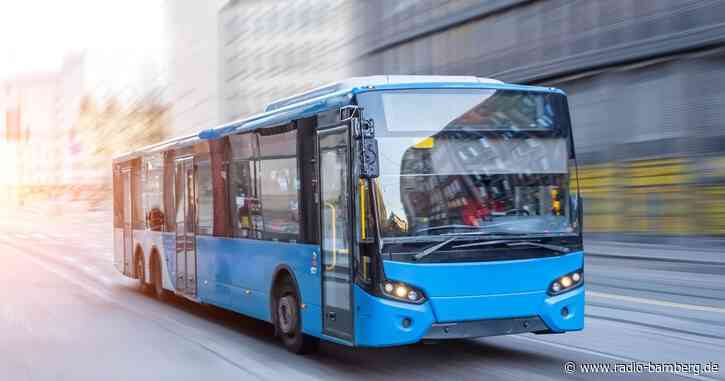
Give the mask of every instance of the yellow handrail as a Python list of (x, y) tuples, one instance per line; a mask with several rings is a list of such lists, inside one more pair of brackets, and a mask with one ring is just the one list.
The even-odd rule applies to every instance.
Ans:
[(331, 220), (332, 228), (332, 262), (330, 265), (326, 265), (325, 270), (329, 271), (333, 270), (336, 266), (337, 249), (336, 242), (336, 208), (332, 203), (326, 202), (324, 207), (329, 207), (332, 212)]
[(360, 215), (361, 233), (361, 239), (366, 240), (366, 211), (365, 196), (366, 198), (365, 189), (365, 180), (361, 179), (359, 181)]

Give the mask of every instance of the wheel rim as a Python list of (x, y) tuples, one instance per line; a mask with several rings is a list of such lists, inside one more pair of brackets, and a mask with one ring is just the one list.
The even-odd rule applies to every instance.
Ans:
[(279, 327), (282, 332), (287, 335), (292, 335), (295, 333), (297, 317), (296, 310), (293, 297), (288, 295), (280, 298), (278, 305), (278, 319)]

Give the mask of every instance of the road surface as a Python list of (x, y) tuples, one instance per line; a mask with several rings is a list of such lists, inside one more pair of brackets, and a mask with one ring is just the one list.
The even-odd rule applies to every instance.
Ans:
[(162, 303), (137, 291), (135, 281), (122, 277), (112, 265), (111, 215), (107, 212), (70, 213), (60, 216), (24, 209), (0, 212), (0, 373), (2, 380), (314, 380), (319, 379), (470, 380), (647, 379), (725, 379), (725, 370), (715, 374), (583, 374), (579, 367), (571, 374), (566, 371), (567, 361), (579, 364), (596, 363), (660, 362), (725, 363), (725, 265), (713, 263), (650, 261), (633, 258), (588, 256), (585, 269), (588, 292), (586, 330), (560, 335), (518, 335), (380, 349), (354, 349), (324, 343), (319, 353), (308, 356), (290, 355), (272, 336), (272, 328), (268, 324), (210, 306), (200, 306), (180, 299)]

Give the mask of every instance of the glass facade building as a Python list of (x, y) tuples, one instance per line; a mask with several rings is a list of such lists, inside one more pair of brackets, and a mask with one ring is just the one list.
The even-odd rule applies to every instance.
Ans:
[(354, 74), (349, 63), (352, 57), (352, 43), (359, 33), (357, 16), (362, 3), (352, 0), (254, 0), (250, 1), (230, 1), (219, 11), (221, 106), (222, 120), (228, 121), (261, 112), (268, 103)]
[(281, 1), (232, 1), (219, 11), (222, 119), (226, 121), (258, 112), (270, 101), (349, 76), (387, 74), (477, 75), (516, 83), (551, 85), (564, 89), (569, 95), (579, 162), (582, 167), (580, 184), (587, 203), (587, 233), (659, 237), (725, 234), (725, 65), (725, 3), (713, 1), (659, 1), (575, 2), (560, 0), (525, 1), (521, 0), (441, 0), (367, 1), (327, 0)]

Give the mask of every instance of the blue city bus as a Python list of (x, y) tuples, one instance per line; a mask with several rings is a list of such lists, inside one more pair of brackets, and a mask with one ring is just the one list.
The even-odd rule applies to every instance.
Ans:
[(375, 76), (347, 80), (269, 104), (259, 115), (137, 150), (114, 159), (114, 266), (127, 277), (138, 279), (139, 288), (161, 299), (174, 295), (271, 322), (286, 347), (297, 354), (314, 350), (321, 339), (348, 346), (379, 347), (411, 344), (419, 341), (468, 338), (519, 333), (551, 334), (582, 330), (584, 313), (582, 215), (570, 118), (565, 94), (556, 88), (516, 85), (477, 77)]

